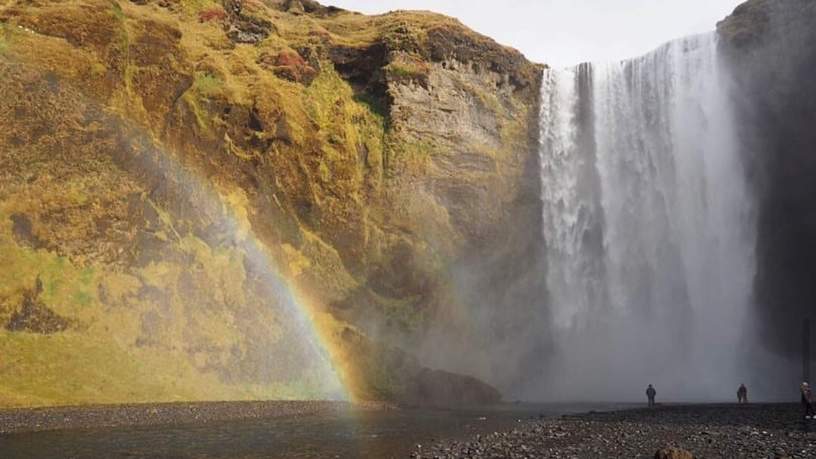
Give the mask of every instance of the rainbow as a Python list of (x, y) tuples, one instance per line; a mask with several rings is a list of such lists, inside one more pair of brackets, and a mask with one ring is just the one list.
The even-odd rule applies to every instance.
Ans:
[[(338, 363), (340, 354), (329, 338), (332, 326), (336, 327), (337, 323), (327, 320), (326, 313), (320, 313), (312, 301), (281, 273), (269, 247), (255, 235), (249, 220), (247, 209), (248, 201), (243, 191), (237, 187), (218, 189), (215, 184), (191, 167), (186, 167), (175, 155), (164, 150), (154, 148), (146, 154), (136, 158), (142, 168), (149, 169), (163, 181), (172, 183), (172, 189), (191, 201), (196, 209), (202, 210), (217, 223), (217, 227), (230, 235), (234, 244), (252, 265), (254, 273), (259, 273), (265, 285), (271, 289), (284, 314), (292, 321), (291, 327), (303, 341), (304, 347), (313, 360), (308, 363), (310, 368), (316, 368), (320, 389), (317, 398), (329, 400), (352, 400), (353, 396), (346, 383), (347, 368)], [(157, 142), (150, 140), (145, 142), (143, 137), (139, 143), (156, 146)]]

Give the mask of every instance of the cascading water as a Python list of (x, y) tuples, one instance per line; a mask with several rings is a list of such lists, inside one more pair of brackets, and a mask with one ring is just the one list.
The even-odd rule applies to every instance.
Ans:
[(550, 398), (639, 400), (647, 383), (654, 383), (661, 394), (674, 399), (717, 399), (730, 396), (740, 382), (751, 383), (750, 375), (743, 374), (739, 355), (746, 339), (754, 271), (754, 210), (739, 155), (728, 88), (728, 79), (718, 60), (715, 33), (674, 41), (641, 58), (602, 65), (584, 64), (569, 70), (546, 70), (542, 92), (541, 143), (542, 216), (548, 263), (547, 280), (558, 352), (549, 369), (547, 394)]

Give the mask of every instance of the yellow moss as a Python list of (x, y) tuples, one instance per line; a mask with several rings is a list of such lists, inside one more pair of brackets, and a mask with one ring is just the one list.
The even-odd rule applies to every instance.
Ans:
[(311, 261), (299, 251), (289, 244), (283, 244), (282, 249), (287, 261), (286, 265), (288, 266), (287, 275), (296, 280), (305, 270), (311, 268)]
[(113, 10), (116, 17), (120, 20), (124, 21), (125, 17), (125, 14), (121, 6), (118, 2), (118, 1), (113, 0), (115, 1), (111, 1), (111, 6)]
[(430, 71), (428, 63), (416, 56), (402, 54), (385, 67), (385, 71), (392, 77), (399, 79), (420, 79), (427, 78)]
[(9, 46), (9, 40), (8, 36), (10, 35), (5, 24), (0, 24), (0, 55), (5, 54)]
[[(10, 224), (6, 214), (0, 213), (0, 249), (8, 269), (0, 270), (0, 297), (9, 298), (21, 290), (33, 288), (35, 277), (40, 276), (45, 287), (40, 299), (57, 313), (91, 326), (83, 331), (70, 331), (47, 336), (27, 333), (0, 331), (0, 382), (0, 406), (37, 406), (71, 404), (193, 400), (224, 400), (303, 397), (322, 392), (319, 381), (304, 381), (307, 387), (296, 386), (257, 385), (249, 387), (225, 385), (215, 374), (198, 371), (193, 363), (206, 357), (198, 354), (190, 361), (184, 351), (184, 329), (166, 330), (170, 352), (134, 348), (133, 343), (139, 334), (139, 316), (153, 306), (128, 299), (140, 289), (141, 283), (137, 277), (121, 273), (99, 273), (93, 268), (78, 269), (65, 259), (43, 251), (35, 251), (17, 246), (10, 236)], [(246, 301), (241, 287), (244, 282), (243, 255), (232, 249), (213, 250), (197, 238), (185, 236), (179, 246), (193, 257), (211, 279), (216, 300), (228, 304), (240, 304)], [(227, 308), (211, 311), (197, 311), (194, 321), (197, 338), (228, 349), (241, 341), (242, 337), (234, 324), (232, 313)], [(164, 291), (174, 291), (182, 268), (170, 262), (159, 262), (148, 265), (138, 273), (147, 283)], [(96, 284), (102, 285), (110, 305), (129, 305), (108, 310), (102, 315), (96, 292)], [(178, 326), (185, 323), (178, 314), (185, 308), (174, 295), (165, 299), (175, 312)]]
[(190, 15), (196, 15), (202, 11), (220, 6), (219, 4), (212, 0), (181, 0), (182, 9), (186, 13)]
[(200, 106), (196, 97), (194, 94), (188, 91), (183, 96), (184, 101), (185, 101), (192, 111), (196, 121), (196, 123), (201, 130), (208, 130), (209, 124), (208, 117)]
[(108, 274), (101, 280), (100, 284), (102, 288), (107, 296), (109, 301), (114, 304), (121, 304), (128, 296), (135, 295), (142, 285), (141, 281), (136, 277), (130, 274), (113, 272)]
[(48, 336), (24, 333), (12, 333), (0, 330), (0, 355), (5, 356), (0, 362), (0, 406), (42, 406), (72, 404), (138, 402), (209, 400), (237, 400), (279, 397), (291, 398), (296, 392), (272, 386), (241, 387), (223, 385), (215, 375), (200, 372), (182, 356), (172, 352), (161, 353), (127, 350), (103, 335), (92, 338), (86, 335), (71, 332)]
[(251, 230), (251, 224), (249, 218), (249, 211), (250, 205), (249, 200), (246, 194), (243, 190), (236, 188), (228, 191), (224, 191), (221, 198), (232, 217), (236, 225), (236, 236), (238, 240), (245, 240)]
[(193, 87), (196, 90), (202, 95), (208, 97), (214, 96), (223, 93), (224, 83), (216, 76), (208, 73), (200, 72), (196, 72), (194, 80)]
[(105, 75), (107, 71), (107, 69), (105, 65), (99, 62), (96, 62), (91, 65), (91, 69), (92, 73), (96, 76), (101, 77)]
[(166, 286), (168, 287), (177, 285), (178, 277), (182, 270), (176, 265), (163, 261), (159, 262), (152, 262), (148, 265), (139, 271), (139, 275), (147, 284), (155, 286)]
[(200, 129), (205, 132), (210, 132), (210, 128), (213, 127), (213, 118), (202, 105), (201, 100), (225, 95), (226, 87), (224, 81), (217, 76), (209, 73), (201, 72), (196, 72), (192, 86), (183, 94), (183, 98), (193, 113), (197, 124)]
[(21, 298), (22, 291), (34, 289), (37, 277), (41, 279), (44, 289), (40, 298), (44, 303), (58, 314), (82, 320), (90, 320), (94, 315), (91, 308), (97, 300), (94, 286), (95, 274), (92, 269), (78, 269), (64, 258), (42, 250), (36, 251), (18, 246), (11, 236), (9, 220), (5, 214), (0, 212), (0, 251), (3, 255), (4, 268), (0, 270), (0, 298)]

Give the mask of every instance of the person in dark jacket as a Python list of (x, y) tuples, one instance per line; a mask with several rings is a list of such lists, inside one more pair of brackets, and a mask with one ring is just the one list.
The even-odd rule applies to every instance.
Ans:
[(805, 414), (805, 419), (808, 420), (814, 418), (813, 400), (812, 391), (808, 383), (807, 382), (803, 382), (800, 387), (801, 397), (801, 401)]
[(748, 403), (748, 393), (747, 388), (745, 384), (741, 384), (738, 389), (737, 393), (738, 399), (738, 403)]
[(655, 403), (656, 391), (652, 384), (649, 384), (646, 393), (648, 400), (648, 406), (650, 407), (654, 407)]

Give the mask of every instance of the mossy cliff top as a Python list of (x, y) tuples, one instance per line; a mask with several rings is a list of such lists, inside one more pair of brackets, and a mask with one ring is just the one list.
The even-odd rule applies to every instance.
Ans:
[(305, 1), (166, 0), (125, 2), (105, 0), (31, 1), (0, 0), (0, 346), (7, 359), (0, 363), (0, 406), (132, 401), (323, 397), (333, 394), (329, 364), (357, 398), (436, 402), (463, 393), (461, 402), (496, 399), (496, 391), (472, 379), (423, 369), (423, 364), (475, 376), (510, 389), (524, 357), (498, 359), (459, 351), (524, 337), (511, 331), (540, 319), (513, 309), (526, 298), (541, 294), (541, 286), (523, 276), (538, 264), (537, 113), (540, 68), (519, 54), (465, 28), (457, 20), (430, 13), (404, 11), (369, 17)]

